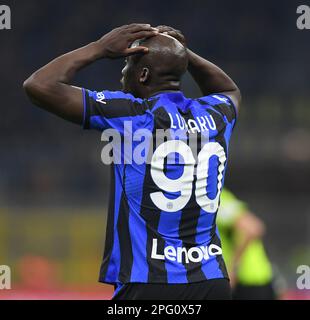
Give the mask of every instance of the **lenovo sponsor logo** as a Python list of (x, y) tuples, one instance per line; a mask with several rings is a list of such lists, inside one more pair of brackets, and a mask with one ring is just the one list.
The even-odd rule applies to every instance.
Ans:
[(208, 260), (211, 256), (222, 255), (222, 249), (218, 246), (214, 244), (207, 246), (192, 247), (188, 249), (184, 247), (178, 247), (168, 246), (164, 248), (163, 252), (158, 252), (158, 239), (153, 239), (151, 258), (159, 260), (165, 260), (176, 261), (179, 263), (183, 263), (183, 262), (187, 263), (191, 262), (196, 263), (201, 262), (204, 260)]

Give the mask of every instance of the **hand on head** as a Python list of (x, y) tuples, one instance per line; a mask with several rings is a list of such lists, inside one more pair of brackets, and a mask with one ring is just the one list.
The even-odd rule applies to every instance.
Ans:
[(160, 25), (155, 28), (161, 33), (166, 34), (174, 38), (179, 41), (182, 45), (186, 47), (186, 41), (185, 37), (180, 30), (175, 29), (169, 26), (161, 25)]
[(103, 36), (97, 43), (102, 49), (104, 57), (114, 59), (128, 56), (139, 53), (148, 53), (148, 47), (138, 46), (131, 48), (130, 45), (135, 41), (139, 39), (152, 37), (158, 34), (159, 32), (158, 30), (150, 26), (150, 24), (131, 24), (129, 25), (125, 25), (112, 30), (112, 31)]
[(168, 26), (161, 25), (155, 28), (148, 24), (138, 24), (134, 23), (136, 24), (125, 25), (112, 30), (112, 31), (103, 36), (101, 39), (97, 41), (98, 46), (102, 48), (103, 55), (104, 57), (113, 59), (120, 58), (136, 54), (143, 54), (148, 53), (149, 49), (147, 47), (139, 45), (131, 47), (131, 46), (136, 40), (143, 39), (147, 39), (155, 36), (161, 33), (172, 37), (179, 41), (182, 45), (186, 46), (185, 38), (180, 31)]

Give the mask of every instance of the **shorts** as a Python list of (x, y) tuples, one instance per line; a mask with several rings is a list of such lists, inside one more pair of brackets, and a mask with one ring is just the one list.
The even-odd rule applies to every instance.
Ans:
[(236, 300), (274, 300), (276, 299), (276, 295), (272, 285), (272, 283), (270, 283), (265, 285), (255, 286), (237, 284), (233, 291), (233, 299)]
[(231, 300), (232, 298), (229, 280), (224, 278), (222, 279), (212, 279), (196, 283), (180, 284), (168, 284), (154, 283), (150, 284), (144, 283), (129, 283), (121, 285), (116, 289), (112, 300)]

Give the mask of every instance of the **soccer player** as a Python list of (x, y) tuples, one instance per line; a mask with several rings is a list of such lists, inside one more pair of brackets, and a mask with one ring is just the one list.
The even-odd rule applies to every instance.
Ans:
[(263, 222), (250, 211), (245, 203), (236, 198), (234, 194), (229, 191), (225, 188), (222, 192), (221, 197), (221, 203), (218, 211), (217, 222), (222, 242), (223, 255), (228, 269), (233, 290), (233, 298), (237, 300), (273, 300), (276, 296), (272, 284), (273, 275), (272, 270), (272, 266), (266, 253), (262, 239), (265, 228)]
[[(221, 245), (215, 221), (227, 162), (229, 141), (235, 123), (240, 101), (240, 93), (234, 82), (218, 67), (186, 48), (184, 36), (178, 31), (165, 25), (154, 28), (147, 24), (131, 24), (114, 29), (99, 40), (54, 60), (33, 74), (24, 84), (27, 94), (36, 105), (65, 119), (81, 125), (86, 129), (114, 129), (125, 139), (129, 139), (140, 128), (147, 130), (152, 134), (143, 140), (149, 160), (141, 164), (134, 160), (130, 163), (113, 163), (112, 168), (111, 194), (104, 256), (100, 272), (100, 281), (115, 285), (114, 299), (229, 299), (231, 294), (228, 277), (222, 255)], [(122, 91), (111, 92), (106, 90), (98, 92), (72, 86), (70, 82), (80, 69), (100, 59), (110, 59), (126, 58), (126, 65), (122, 72)], [(185, 98), (180, 88), (181, 78), (188, 69), (202, 91), (202, 97), (198, 99)], [(156, 145), (157, 132), (164, 129), (170, 134), (160, 145)], [(133, 141), (130, 151), (125, 155), (122, 149), (112, 151), (121, 154), (122, 160), (136, 151), (137, 141)], [(197, 150), (191, 149), (189, 141), (193, 137), (197, 138)], [(132, 124), (132, 134), (124, 129), (126, 121)], [(167, 160), (175, 156), (175, 161)]]

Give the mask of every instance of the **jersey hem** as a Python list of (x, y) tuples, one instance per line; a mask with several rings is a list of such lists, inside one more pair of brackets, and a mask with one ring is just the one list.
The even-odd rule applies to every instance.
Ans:
[(103, 279), (99, 279), (98, 282), (101, 283), (112, 285), (120, 284), (124, 285), (125, 284), (135, 283), (144, 284), (165, 284), (169, 285), (184, 284), (198, 283), (213, 280), (225, 279), (229, 281), (230, 281), (230, 278), (226, 276), (222, 276), (224, 277), (219, 277), (204, 279), (195, 281), (187, 282), (167, 282), (161, 281), (153, 282), (155, 281), (150, 282), (136, 281), (130, 281), (124, 282), (118, 281), (112, 282), (114, 281), (108, 281)]

